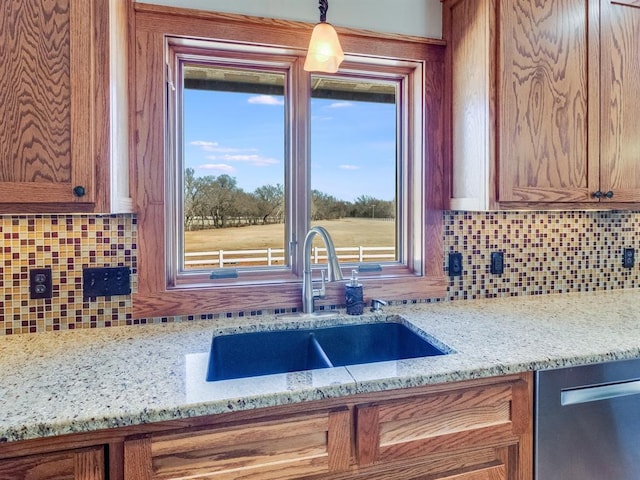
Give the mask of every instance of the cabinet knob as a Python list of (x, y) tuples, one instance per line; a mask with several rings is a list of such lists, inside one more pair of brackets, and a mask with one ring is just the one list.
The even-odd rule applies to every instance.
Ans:
[(608, 192), (604, 193), (604, 196), (609, 199), (613, 198), (614, 194), (612, 191), (606, 191)]
[(73, 188), (73, 192), (75, 196), (80, 197), (84, 196), (86, 192), (85, 188), (82, 186), (76, 186)]
[(593, 197), (599, 199), (603, 197), (603, 193), (599, 190), (593, 193)]

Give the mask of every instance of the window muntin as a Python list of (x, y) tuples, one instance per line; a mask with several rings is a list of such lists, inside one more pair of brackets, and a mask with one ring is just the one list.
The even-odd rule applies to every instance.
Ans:
[[(389, 201), (395, 210), (387, 230), (387, 242), (393, 245), (392, 257), (369, 258), (383, 266), (382, 276), (404, 274), (419, 275), (423, 274), (423, 202), (410, 202), (409, 199), (424, 197), (423, 181), (412, 179), (409, 171), (422, 176), (423, 147), (421, 135), (411, 135), (412, 128), (421, 129), (422, 99), (419, 94), (422, 77), (422, 68), (419, 62), (386, 61), (367, 58), (352, 62), (338, 75), (322, 77), (327, 86), (321, 94), (310, 85), (321, 77), (310, 77), (294, 64), (290, 56), (261, 47), (260, 52), (246, 55), (237, 44), (232, 51), (209, 50), (205, 48), (191, 49), (183, 59), (177, 49), (174, 53), (178, 86), (185, 66), (193, 70), (187, 70), (187, 78), (205, 75), (198, 68), (203, 66), (220, 70), (213, 77), (225, 72), (241, 73), (241, 86), (252, 85), (249, 93), (258, 93), (259, 89), (278, 88), (277, 84), (284, 83), (284, 98), (276, 103), (284, 103), (284, 158), (285, 184), (283, 188), (285, 202), (284, 211), (285, 222), (280, 231), (284, 233), (284, 257), (268, 266), (233, 263), (222, 266), (238, 274), (238, 279), (217, 278), (211, 281), (208, 274), (219, 265), (196, 268), (198, 264), (186, 264), (184, 252), (194, 248), (184, 234), (184, 181), (189, 179), (180, 147), (186, 143), (181, 136), (185, 120), (181, 117), (183, 97), (180, 87), (168, 109), (178, 112), (175, 129), (167, 122), (169, 129), (178, 147), (169, 167), (177, 172), (175, 184), (168, 186), (173, 190), (176, 202), (168, 202), (168, 218), (173, 218), (174, 231), (170, 231), (167, 251), (168, 285), (180, 287), (198, 284), (234, 283), (243, 284), (298, 280), (302, 272), (301, 250), (304, 234), (313, 222), (313, 139), (307, 136), (313, 129), (312, 108), (316, 97), (355, 95), (371, 103), (394, 102), (393, 110), (396, 157), (387, 163), (396, 173), (384, 176), (388, 187), (395, 185), (395, 198)], [(278, 71), (285, 76), (283, 82), (250, 82), (249, 77), (269, 71)], [(360, 259), (347, 252), (340, 264), (349, 269), (360, 263)], [(222, 83), (217, 84), (220, 90), (231, 91), (237, 88)], [(370, 207), (374, 219), (380, 215), (380, 207)], [(361, 86), (367, 87), (369, 98), (358, 91)], [(340, 237), (329, 228), (337, 244), (341, 245)], [(322, 267), (324, 260), (320, 252), (316, 265)], [(268, 95), (275, 94), (271, 90), (260, 94)], [(192, 89), (192, 84), (185, 81), (185, 85)], [(260, 254), (265, 256), (266, 244)], [(293, 114), (297, 110), (306, 115)], [(272, 251), (267, 255), (278, 257)], [(368, 230), (375, 235), (380, 232)]]

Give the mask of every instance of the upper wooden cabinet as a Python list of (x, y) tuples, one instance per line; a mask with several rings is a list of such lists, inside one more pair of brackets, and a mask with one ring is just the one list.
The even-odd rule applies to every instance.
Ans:
[(450, 125), (451, 137), (448, 167), (451, 209), (577, 207), (593, 207), (599, 202), (606, 202), (608, 207), (629, 207), (625, 202), (640, 202), (640, 151), (632, 131), (634, 118), (640, 118), (640, 103), (633, 91), (640, 78), (640, 69), (635, 67), (640, 48), (640, 1), (614, 2), (607, 0), (560, 0), (541, 2), (522, 0), (448, 0), (443, 8), (443, 28), (448, 45), (447, 74), (451, 95)]
[(132, 204), (129, 198), (129, 177), (126, 138), (122, 130), (127, 128), (126, 81), (127, 41), (126, 34), (127, 2), (115, 0), (9, 0), (0, 5), (0, 60), (0, 187), (0, 213), (17, 212), (131, 212)]

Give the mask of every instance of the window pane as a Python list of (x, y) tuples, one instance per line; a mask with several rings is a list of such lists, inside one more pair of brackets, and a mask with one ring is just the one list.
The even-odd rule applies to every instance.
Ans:
[(397, 210), (397, 83), (366, 79), (348, 79), (313, 76), (311, 108), (311, 153), (312, 225), (324, 225), (332, 235), (341, 263), (375, 262), (381, 263), (398, 261), (396, 214)]
[(183, 270), (222, 268), (256, 268), (286, 265), (285, 243), (284, 172), (285, 144), (285, 99), (284, 95), (285, 75), (268, 71), (235, 69), (198, 65), (183, 67), (183, 127), (184, 228), (183, 243), (184, 261)]

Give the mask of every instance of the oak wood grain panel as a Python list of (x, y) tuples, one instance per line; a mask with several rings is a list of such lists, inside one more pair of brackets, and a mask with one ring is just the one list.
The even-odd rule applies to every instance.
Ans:
[(604, 0), (601, 4), (601, 98), (601, 188), (602, 192), (613, 191), (614, 195), (612, 201), (623, 202), (631, 202), (640, 200), (640, 145), (638, 141), (638, 119), (640, 115), (640, 97), (636, 91), (640, 82), (640, 65), (638, 61), (640, 54), (640, 9), (630, 5), (614, 4)]
[[(423, 115), (423, 131), (414, 133), (414, 135), (423, 135), (425, 148), (425, 183), (426, 189), (423, 208), (425, 212), (424, 225), (425, 241), (424, 254), (422, 261), (425, 275), (429, 282), (445, 283), (443, 264), (444, 240), (443, 211), (446, 207), (446, 188), (443, 183), (445, 154), (444, 150), (445, 126), (443, 89), (444, 91), (444, 52), (440, 51), (441, 56), (435, 61), (426, 62), (425, 69), (424, 99), (425, 105)], [(437, 292), (423, 292), (421, 298), (434, 298)]]
[(2, 120), (2, 134), (0, 138), (0, 181), (5, 182), (33, 182), (50, 183), (69, 182), (71, 178), (71, 123), (70, 28), (70, 0), (58, 0), (51, 2), (9, 0), (2, 2), (0, 9), (0, 43), (4, 46), (0, 51), (0, 62), (3, 67), (0, 71), (0, 116)]
[(479, 388), (455, 390), (418, 398), (403, 401), (389, 402), (379, 406), (381, 422), (390, 422), (419, 417), (426, 417), (453, 411), (468, 410), (484, 406), (498, 405), (510, 401), (512, 386), (508, 383)]
[(324, 432), (328, 430), (328, 417), (325, 413), (321, 415), (311, 415), (307, 418), (295, 420), (277, 420), (261, 423), (256, 423), (244, 426), (214, 429), (210, 431), (198, 432), (190, 432), (155, 438), (152, 443), (152, 457), (166, 455), (178, 451), (188, 451), (219, 444), (223, 449), (231, 445), (241, 445), (251, 442), (265, 442), (288, 436), (313, 434), (319, 432)]
[(363, 466), (370, 465), (376, 462), (379, 456), (380, 434), (379, 411), (377, 405), (363, 405), (356, 408), (356, 440), (357, 460), (359, 465)]
[[(76, 211), (88, 211), (87, 205), (92, 205), (96, 199), (95, 180), (97, 156), (95, 152), (105, 145), (105, 137), (96, 130), (109, 131), (96, 117), (96, 99), (105, 93), (98, 88), (96, 74), (108, 59), (103, 56), (96, 58), (97, 41), (102, 33), (99, 28), (94, 29), (95, 9), (104, 5), (104, 0), (55, 0), (46, 2), (41, 0), (15, 1), (3, 2), (0, 12), (0, 40), (4, 47), (0, 53), (0, 61), (4, 67), (0, 73), (0, 114), (3, 119), (0, 129), (0, 212), (32, 211), (27, 205), (40, 204), (39, 212), (57, 211), (56, 204), (68, 212), (70, 205), (77, 205)], [(83, 197), (74, 196), (72, 188), (77, 185), (84, 186), (86, 193)]]
[(499, 201), (534, 201), (539, 202), (594, 201), (589, 194), (597, 189), (597, 159), (590, 150), (587, 138), (589, 117), (588, 104), (588, 10), (586, 0), (568, 0), (560, 2), (531, 2), (523, 0), (500, 0), (500, 10), (498, 127), (499, 137)]
[(74, 454), (74, 480), (106, 480), (106, 467), (104, 455), (104, 450), (101, 446), (89, 449), (79, 451)]
[(511, 425), (507, 423), (492, 426), (443, 434), (428, 438), (416, 438), (397, 443), (381, 444), (379, 450), (378, 462), (393, 461), (403, 458), (412, 458), (455, 450), (470, 449), (489, 446), (501, 447), (519, 443), (519, 437), (513, 434)]
[[(281, 479), (329, 471), (331, 449), (346, 448), (348, 456), (350, 443), (349, 414), (347, 409), (341, 412), (316, 414), (303, 418), (280, 418), (270, 421), (198, 432), (188, 432), (153, 439), (151, 449), (154, 479), (177, 479), (201, 475), (224, 479), (256, 478), (265, 479)], [(343, 470), (349, 466), (349, 457), (337, 456), (334, 460), (333, 469)], [(343, 432), (331, 432), (337, 425)], [(335, 444), (329, 447), (329, 439)]]
[(332, 475), (330, 480), (439, 480), (444, 477), (477, 471), (482, 471), (489, 467), (498, 466), (503, 463), (496, 455), (496, 449), (490, 448), (488, 449), (478, 449), (466, 451), (450, 451), (443, 454), (436, 454), (421, 458), (414, 458), (407, 461), (403, 460), (355, 468), (346, 473)]
[(479, 467), (472, 471), (438, 477), (438, 480), (508, 480), (506, 469), (504, 465), (490, 465), (488, 466)]
[(32, 480), (106, 480), (104, 452), (102, 446), (87, 449), (35, 455), (0, 461), (0, 480), (15, 480), (19, 479)]
[(151, 441), (149, 437), (143, 438), (127, 440), (124, 445), (124, 479), (149, 480), (153, 480), (153, 471), (151, 449)]
[(391, 445), (400, 443), (426, 439), (444, 435), (499, 425), (508, 425), (510, 429), (510, 402), (505, 402), (500, 404), (483, 406), (465, 410), (454, 410), (445, 413), (441, 413), (419, 418), (415, 417), (392, 422), (385, 422), (380, 425), (380, 442), (381, 446)]
[(327, 437), (328, 465), (329, 472), (340, 472), (348, 469), (352, 459), (351, 444), (352, 446), (351, 413), (346, 407), (338, 411), (334, 411), (329, 414), (329, 421)]

